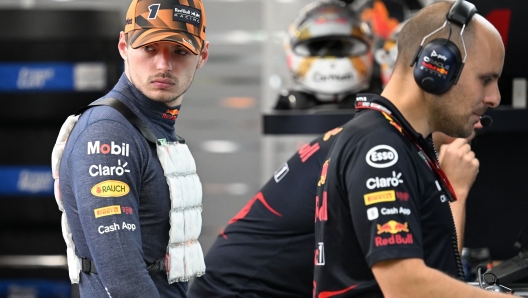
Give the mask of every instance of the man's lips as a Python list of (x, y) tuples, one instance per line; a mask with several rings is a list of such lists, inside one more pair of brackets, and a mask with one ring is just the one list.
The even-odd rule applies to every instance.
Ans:
[(154, 84), (157, 88), (166, 89), (172, 87), (174, 84), (171, 80), (167, 79), (158, 79), (160, 78), (152, 80), (152, 84)]

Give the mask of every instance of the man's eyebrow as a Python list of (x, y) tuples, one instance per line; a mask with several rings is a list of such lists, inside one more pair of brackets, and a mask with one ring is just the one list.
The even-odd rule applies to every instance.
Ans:
[(492, 79), (496, 79), (500, 78), (501, 74), (500, 73), (492, 72), (488, 72), (490, 73), (486, 73), (479, 75), (480, 78), (489, 77), (494, 78)]

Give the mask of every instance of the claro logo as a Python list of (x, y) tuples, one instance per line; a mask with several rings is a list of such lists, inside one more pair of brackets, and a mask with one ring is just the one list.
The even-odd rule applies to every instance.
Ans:
[(366, 183), (367, 188), (371, 189), (389, 187), (396, 187), (400, 184), (404, 182), (401, 178), (402, 174), (403, 173), (398, 173), (397, 176), (395, 171), (392, 172), (392, 177), (388, 177), (384, 178), (377, 177), (368, 179)]
[(366, 156), (366, 163), (375, 168), (386, 168), (391, 166), (395, 164), (398, 160), (398, 155), (395, 149), (387, 145), (378, 145), (369, 150)]

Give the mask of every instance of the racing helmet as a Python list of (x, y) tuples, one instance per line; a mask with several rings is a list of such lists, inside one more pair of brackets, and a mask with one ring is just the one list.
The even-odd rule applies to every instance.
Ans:
[(304, 7), (295, 21), (290, 25), (286, 44), (287, 64), (297, 88), (305, 91), (323, 95), (331, 95), (347, 93), (355, 93), (367, 89), (372, 76), (373, 65), (372, 38), (368, 25), (362, 22), (359, 16), (349, 8), (342, 6), (336, 1), (322, 1), (311, 3)]

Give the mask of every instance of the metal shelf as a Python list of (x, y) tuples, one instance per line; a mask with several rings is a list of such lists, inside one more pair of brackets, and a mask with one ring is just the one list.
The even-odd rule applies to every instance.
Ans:
[[(268, 135), (309, 134), (320, 134), (344, 124), (354, 117), (355, 110), (351, 109), (335, 110), (320, 110), (314, 109), (308, 110), (274, 111), (263, 114), (263, 134)], [(479, 134), (497, 133), (528, 132), (528, 109), (514, 109), (510, 107), (502, 106), (495, 109), (489, 110), (486, 114), (493, 118), (493, 123), (490, 127), (480, 130)]]

